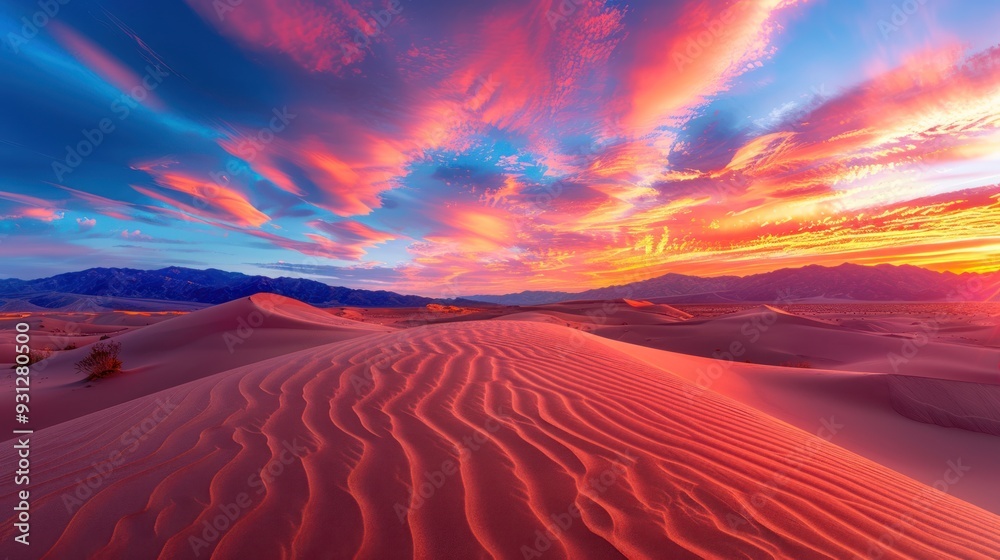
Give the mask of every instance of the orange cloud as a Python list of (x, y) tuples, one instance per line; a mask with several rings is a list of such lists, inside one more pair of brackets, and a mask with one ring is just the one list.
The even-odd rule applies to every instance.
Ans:
[(133, 189), (152, 198), (192, 215), (215, 220), (220, 220), (247, 227), (258, 227), (271, 220), (268, 216), (256, 208), (240, 193), (236, 190), (177, 171), (171, 171), (163, 164), (140, 164), (136, 168), (151, 174), (158, 186), (190, 196), (189, 203), (148, 188), (132, 185)]
[(630, 39), (633, 62), (626, 69), (624, 98), (628, 106), (619, 108), (624, 112), (623, 124), (629, 132), (641, 134), (651, 131), (658, 126), (678, 124), (682, 118), (688, 117), (692, 109), (704, 103), (712, 96), (728, 89), (730, 81), (749, 69), (760, 65), (773, 51), (771, 40), (779, 27), (775, 19), (782, 10), (798, 2), (794, 0), (742, 0), (735, 2), (697, 0), (687, 2), (681, 7), (664, 2), (658, 10), (657, 19), (672, 19), (669, 31), (656, 26), (643, 26)]

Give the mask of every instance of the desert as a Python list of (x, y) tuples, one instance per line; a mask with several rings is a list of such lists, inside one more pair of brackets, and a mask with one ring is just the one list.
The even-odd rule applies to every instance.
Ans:
[[(36, 383), (40, 418), (52, 419), (31, 436), (42, 444), (33, 449), (33, 545), (47, 551), (42, 557), (118, 558), (140, 545), (146, 557), (515, 558), (883, 557), (992, 558), (999, 553), (1000, 498), (993, 474), (1000, 468), (1000, 387), (968, 358), (940, 370), (941, 361), (962, 353), (996, 364), (1000, 356), (997, 341), (955, 342), (944, 332), (923, 347), (933, 359), (907, 373), (888, 373), (871, 358), (922, 331), (900, 305), (889, 314), (837, 320), (828, 308), (799, 307), (799, 315), (768, 305), (703, 317), (668, 306), (613, 299), (511, 309), (319, 309), (282, 296), (259, 294), (204, 309), (137, 320), (129, 313), (25, 315), (7, 320), (30, 321), (44, 341), (78, 323), (81, 347), (54, 352)], [(88, 382), (69, 366), (100, 331), (121, 342), (124, 369), (113, 376)], [(731, 349), (730, 339), (758, 349), (758, 362), (695, 355), (712, 343)], [(844, 357), (834, 369), (803, 342), (817, 339), (813, 329), (827, 329), (823, 351)], [(767, 364), (767, 357), (793, 352), (817, 366)], [(730, 323), (771, 326), (753, 342)], [(678, 327), (686, 353), (660, 348)], [(622, 341), (625, 326), (640, 330), (646, 345)], [(980, 317), (957, 309), (948, 324), (954, 331), (959, 317)], [(5, 469), (16, 459), (7, 444), (2, 455)], [(228, 335), (248, 338), (233, 350)], [(12, 398), (11, 374), (6, 375), (5, 398)], [(909, 328), (884, 329), (886, 321)]]
[(1000, 3), (993, 1), (850, 0), (0, 0), (0, 430), (0, 560), (1000, 560)]

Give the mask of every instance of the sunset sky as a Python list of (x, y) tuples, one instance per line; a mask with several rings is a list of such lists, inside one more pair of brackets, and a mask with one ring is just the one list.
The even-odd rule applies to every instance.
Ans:
[(33, 278), (98, 266), (218, 268), (256, 274), (311, 277), (335, 285), (432, 295), (512, 292), (527, 289), (584, 290), (673, 272), (706, 276), (753, 273), (809, 264), (910, 264), (954, 272), (1000, 270), (1000, 4), (993, 0), (694, 0), (686, 1), (508, 0), (201, 0), (145, 2), (71, 0), (49, 18), (36, 1), (0, 2), (0, 277)]

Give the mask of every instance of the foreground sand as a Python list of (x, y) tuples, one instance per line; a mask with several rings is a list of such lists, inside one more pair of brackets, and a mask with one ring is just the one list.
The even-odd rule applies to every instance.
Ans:
[[(733, 399), (703, 388), (634, 352), (561, 325), (511, 321), (471, 321), (367, 335), (312, 348), (192, 380), (37, 432), (33, 469), (33, 548), (51, 558), (588, 558), (999, 558), (1000, 517), (835, 445), (839, 423), (816, 410), (811, 429), (799, 429)], [(13, 469), (9, 441), (0, 455), (0, 469)], [(9, 519), (1, 528), (8, 543), (11, 529)], [(960, 485), (961, 471), (948, 481)]]
[[(291, 352), (379, 332), (390, 332), (391, 328), (343, 319), (293, 299), (271, 294), (258, 294), (165, 320), (164, 315), (130, 314), (124, 316), (153, 324), (139, 328), (125, 328), (120, 323), (100, 330), (98, 325), (86, 323), (81, 326), (68, 321), (57, 322), (53, 317), (33, 318), (33, 333), (45, 332), (34, 344), (43, 345), (74, 340), (80, 348), (58, 351), (35, 366), (32, 391), (34, 428), (41, 428), (63, 422), (202, 377)], [(55, 325), (90, 333), (96, 330), (109, 334), (112, 340), (122, 345), (121, 357), (126, 369), (115, 378), (96, 386), (75, 369), (74, 365), (90, 351), (86, 345), (100, 340), (95, 334), (60, 338), (49, 331)], [(4, 418), (5, 428), (14, 428), (12, 419)], [(118, 319), (119, 312), (110, 316)]]

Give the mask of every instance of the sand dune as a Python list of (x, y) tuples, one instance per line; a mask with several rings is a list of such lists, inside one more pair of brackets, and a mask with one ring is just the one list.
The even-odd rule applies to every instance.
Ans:
[(992, 385), (893, 375), (888, 377), (889, 394), (894, 409), (904, 416), (921, 422), (985, 433), (1000, 437), (1000, 385)]
[(683, 319), (690, 319), (692, 315), (676, 308), (665, 304), (658, 304), (644, 300), (632, 300), (627, 298), (623, 300), (629, 306), (636, 308), (672, 316)]
[(529, 321), (561, 325), (585, 331), (591, 331), (606, 326), (622, 326), (633, 325), (656, 326), (686, 320), (692, 315), (670, 306), (642, 301), (622, 299), (594, 301), (572, 301), (550, 304), (527, 306), (496, 306), (480, 309), (467, 309), (467, 313), (460, 315), (444, 315), (426, 318), (420, 322), (407, 321), (408, 326), (494, 319), (513, 321)]
[(530, 306), (531, 310), (567, 313), (590, 318), (589, 322), (599, 324), (658, 324), (688, 319), (691, 315), (668, 305), (625, 299), (589, 301), (571, 301), (553, 304)]
[(971, 467), (959, 484), (949, 487), (949, 493), (1000, 515), (1000, 490), (997, 486), (995, 473), (1000, 472), (1000, 438), (990, 432), (996, 425), (1000, 386), (916, 377), (780, 367), (729, 362), (679, 354), (598, 338), (603, 343), (657, 367), (663, 368), (689, 381), (687, 396), (692, 402), (710, 393), (720, 393), (807, 431), (815, 427), (817, 417), (830, 417), (845, 425), (833, 443), (932, 486), (948, 468), (948, 461), (962, 460)]
[(65, 313), (111, 313), (116, 310), (151, 311), (192, 311), (208, 307), (208, 304), (194, 302), (106, 296), (91, 296), (78, 294), (44, 291), (40, 292), (17, 295), (0, 296), (0, 312)]
[(6, 372), (13, 364), (15, 353), (15, 325), (23, 322), (30, 325), (31, 337), (31, 348), (36, 351), (55, 353), (87, 345), (99, 341), (102, 337), (122, 334), (140, 326), (146, 326), (178, 315), (178, 313), (167, 313), (141, 316), (129, 313), (118, 312), (110, 313), (79, 313), (48, 312), (38, 314), (20, 313), (0, 314), (0, 371)]
[[(593, 336), (554, 325), (495, 321), (435, 325), (334, 343), (198, 379), (35, 433), (40, 445), (33, 456), (33, 545), (52, 558), (254, 558), (858, 558), (1000, 558), (1000, 518), (826, 442), (823, 411), (814, 410), (809, 434), (710, 390), (690, 399), (692, 384)], [(126, 447), (127, 426), (136, 426), (144, 439)], [(0, 451), (1, 468), (12, 469), (11, 445)], [(101, 468), (115, 452), (129, 455), (119, 466)], [(96, 490), (79, 486), (93, 476)], [(12, 529), (9, 520), (0, 529), (6, 537)]]
[[(89, 352), (89, 346), (60, 352), (34, 366), (34, 384), (31, 397), (35, 403), (35, 427), (49, 426), (145, 395), (239, 366), (300, 350), (393, 329), (340, 318), (293, 299), (271, 294), (256, 295), (176, 317), (140, 329), (113, 336), (112, 340), (122, 344), (123, 373), (91, 384), (73, 366)], [(0, 398), (13, 394), (13, 377), (6, 376)], [(112, 333), (122, 328), (113, 326), (90, 325), (86, 328)], [(100, 337), (90, 336), (86, 340), (94, 343)], [(44, 318), (45, 322), (52, 323), (54, 319)], [(8, 417), (5, 426), (13, 423)]]
[(795, 315), (770, 306), (759, 307), (717, 317), (665, 323), (653, 326), (630, 325), (626, 327), (610, 324), (594, 329), (594, 333), (608, 338), (659, 349), (706, 357), (715, 357), (725, 355), (733, 344), (738, 344), (742, 353), (735, 359), (758, 364), (807, 366), (815, 368), (860, 372), (885, 373), (994, 384), (998, 384), (997, 365), (1000, 361), (1000, 348), (990, 347), (932, 338), (937, 325), (909, 326), (910, 333), (878, 333), (838, 324), (833, 321)]

